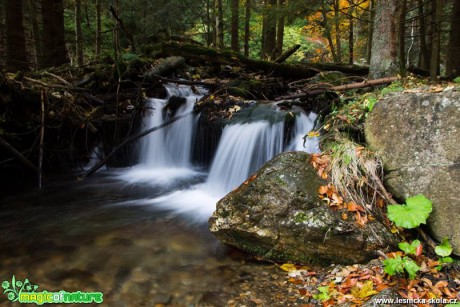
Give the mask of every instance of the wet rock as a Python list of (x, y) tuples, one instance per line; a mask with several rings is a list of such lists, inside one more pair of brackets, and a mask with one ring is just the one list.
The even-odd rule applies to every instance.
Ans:
[(210, 231), (223, 242), (268, 260), (326, 264), (331, 263), (357, 263), (366, 261), (374, 257), (376, 251), (395, 244), (394, 236), (380, 223), (375, 220), (362, 229), (353, 221), (341, 219), (341, 212), (333, 211), (317, 197), (319, 186), (327, 183), (318, 176), (309, 162), (311, 156), (303, 152), (292, 152), (282, 154), (267, 163), (246, 182), (219, 201), (216, 210), (210, 220)]
[(400, 94), (388, 97), (380, 101), (376, 104), (365, 125), (366, 138), (370, 148), (381, 155), (386, 172), (385, 182), (391, 193), (401, 200), (421, 193), (433, 201), (433, 211), (428, 221), (428, 225), (436, 239), (441, 240), (447, 236), (450, 240), (456, 254), (460, 254), (460, 224), (452, 221), (460, 221), (460, 201), (457, 194), (460, 189), (460, 123), (460, 93), (453, 91), (439, 93), (414, 93)]

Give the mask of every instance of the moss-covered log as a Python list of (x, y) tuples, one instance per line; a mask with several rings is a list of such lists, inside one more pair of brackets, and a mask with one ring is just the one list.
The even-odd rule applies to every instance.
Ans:
[(193, 45), (185, 45), (172, 42), (163, 44), (162, 56), (181, 56), (189, 60), (200, 61), (224, 65), (237, 65), (242, 67), (249, 71), (260, 71), (268, 75), (270, 74), (277, 77), (281, 77), (285, 79), (296, 79), (309, 78), (317, 74), (318, 70), (310, 68), (302, 64), (282, 64), (266, 61), (253, 59), (236, 52), (229, 50), (219, 50)]

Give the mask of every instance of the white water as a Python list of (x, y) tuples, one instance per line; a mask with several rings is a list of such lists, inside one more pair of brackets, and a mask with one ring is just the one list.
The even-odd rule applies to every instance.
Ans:
[(300, 113), (299, 114), (296, 119), (294, 127), (294, 134), (291, 142), (288, 147), (288, 151), (305, 151), (309, 153), (315, 153), (319, 152), (319, 138), (315, 137), (311, 138), (305, 137), (306, 134), (314, 129), (315, 119), (316, 121), (317, 116), (315, 113), (311, 113), (308, 115), (300, 108), (293, 109)]
[[(318, 151), (318, 139), (306, 139), (305, 148), (303, 144), (303, 138), (313, 127), (316, 115), (312, 114), (308, 116), (299, 109), (295, 124), (294, 135), (290, 144), (283, 149), (284, 131), (284, 122), (280, 121), (273, 124), (266, 120), (261, 120), (242, 124), (238, 123), (228, 125), (224, 128), (207, 180), (203, 183), (194, 185), (182, 190), (174, 190), (174, 186), (179, 180), (188, 179), (201, 174), (192, 167), (190, 160), (192, 149), (193, 132), (196, 121), (193, 116), (189, 116), (174, 123), (166, 129), (161, 129), (148, 136), (142, 145), (141, 163), (120, 177), (130, 183), (141, 182), (146, 182), (152, 185), (171, 186), (172, 191), (156, 198), (139, 200), (137, 204), (152, 205), (156, 208), (170, 210), (175, 214), (184, 214), (193, 220), (200, 222), (206, 221), (215, 209), (216, 202), (237, 187), (266, 162), (285, 150), (303, 150), (311, 153)], [(164, 122), (162, 109), (168, 100), (152, 99), (150, 104), (155, 110), (146, 122), (146, 128), (157, 126)], [(187, 103), (177, 110), (176, 116), (191, 111), (198, 96), (186, 92), (173, 94), (187, 95)], [(169, 87), (170, 96), (173, 89)]]
[[(188, 178), (201, 174), (192, 169), (190, 163), (192, 151), (192, 143), (196, 122), (195, 117), (191, 114), (162, 129), (153, 132), (142, 139), (140, 159), (140, 164), (120, 176), (129, 183), (144, 182), (156, 185), (168, 185), (173, 184), (176, 180)], [(201, 98), (205, 93), (201, 88), (198, 94), (194, 93), (189, 86), (167, 84), (165, 87), (168, 94), (166, 99), (150, 99), (147, 106), (150, 109), (147, 115), (142, 129), (146, 130), (162, 124), (169, 119), (167, 113), (162, 111), (172, 96), (186, 97), (186, 103), (179, 107), (174, 115), (177, 116), (191, 112), (196, 101)]]

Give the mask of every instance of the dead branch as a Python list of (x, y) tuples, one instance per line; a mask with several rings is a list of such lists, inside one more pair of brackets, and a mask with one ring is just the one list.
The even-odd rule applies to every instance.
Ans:
[(34, 172), (39, 173), (39, 169), (23, 155), (18, 151), (10, 144), (6, 141), (0, 136), (0, 144), (8, 150), (25, 165), (33, 170)]
[(285, 61), (301, 47), (301, 45), (299, 44), (297, 44), (292, 47), (279, 56), (275, 61), (277, 63), (282, 63)]
[(117, 21), (121, 28), (125, 33), (127, 36), (131, 46), (131, 51), (134, 52), (136, 51), (135, 46), (134, 40), (134, 36), (128, 31), (124, 25), (123, 21), (117, 14), (113, 6), (110, 6), (110, 11), (112, 15)]
[(332, 92), (336, 91), (339, 92), (354, 89), (364, 88), (369, 87), (386, 84), (396, 81), (399, 77), (389, 77), (385, 78), (370, 80), (359, 83), (353, 83), (344, 85), (336, 86), (332, 86), (328, 88), (318, 89), (297, 94), (277, 97), (275, 100), (277, 101), (284, 100), (289, 100), (314, 96), (327, 92)]

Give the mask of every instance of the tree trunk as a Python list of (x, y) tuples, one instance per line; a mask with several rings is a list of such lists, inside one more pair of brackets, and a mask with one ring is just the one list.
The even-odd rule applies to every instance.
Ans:
[(374, 30), (375, 10), (375, 0), (371, 0), (370, 2), (369, 11), (370, 9), (369, 15), (369, 19), (370, 21), (368, 25), (368, 34), (366, 52), (366, 63), (370, 65), (370, 62), (372, 50), (373, 34)]
[(216, 4), (215, 13), (216, 14), (215, 18), (216, 24), (216, 29), (217, 47), (220, 48), (224, 48), (224, 37), (223, 28), (224, 30), (223, 23), (223, 1), (221, 0), (216, 0)]
[(374, 37), (372, 47), (373, 51), (371, 55), (369, 78), (374, 79), (397, 75), (399, 71), (399, 66), (397, 54), (397, 37), (398, 0), (388, 0), (384, 1), (376, 1), (376, 10), (374, 24)]
[[(7, 37), (6, 30), (6, 21), (5, 19), (6, 15), (5, 13), (6, 9), (5, 5), (5, 1), (1, 1), (0, 4), (0, 54), (6, 54), (6, 35)], [(4, 67), (6, 64), (5, 60), (5, 56), (1, 56), (3, 57), (0, 57), (0, 67)], [(0, 72), (0, 82), (1, 80), (2, 75)]]
[(206, 5), (206, 24), (207, 34), (206, 39), (208, 48), (210, 46), (211, 46), (213, 39), (212, 27), (211, 16), (211, 1), (209, 0), (207, 0)]
[(419, 64), (420, 68), (428, 70), (430, 66), (430, 59), (429, 50), (427, 46), (427, 30), (426, 19), (424, 16), (425, 11), (424, 6), (424, 0), (418, 0), (418, 12), (419, 16), (421, 16), (419, 20), (420, 26), (420, 59), (420, 63)]
[(43, 46), (46, 46), (47, 52), (44, 53), (43, 63), (45, 67), (57, 66), (68, 63), (67, 53), (65, 43), (64, 16), (63, 0), (42, 0), (43, 31)]
[(250, 31), (250, 27), (251, 7), (251, 0), (246, 0), (245, 7), (245, 20), (244, 47), (244, 54), (245, 56), (249, 56), (249, 47)]
[(28, 0), (28, 4), (30, 19), (32, 30), (33, 41), (35, 57), (35, 64), (37, 68), (41, 67), (42, 52), (40, 34), (38, 20), (37, 12), (37, 8), (34, 0)]
[(101, 35), (102, 30), (101, 17), (102, 5), (101, 1), (103, 0), (96, 0), (96, 43), (95, 52), (96, 56), (100, 54), (101, 50), (102, 38), (102, 33)]
[(342, 53), (340, 35), (340, 19), (340, 0), (334, 0), (334, 12), (335, 32), (336, 50), (337, 58), (337, 62), (341, 64), (342, 58)]
[(337, 64), (338, 60), (334, 45), (331, 32), (331, 28), (328, 22), (328, 20), (325, 6), (323, 5), (321, 9), (321, 13), (323, 18), (321, 25), (324, 29), (324, 31), (333, 59), (333, 60)]
[(398, 33), (399, 39), (399, 56), (400, 72), (402, 76), (406, 75), (406, 56), (405, 45), (406, 47), (405, 40), (406, 33), (405, 28), (406, 24), (405, 23), (407, 8), (407, 0), (402, 0), (400, 3), (399, 27)]
[(25, 41), (22, 6), (22, 1), (12, 0), (7, 0), (6, 4), (6, 17), (7, 39), (6, 50), (7, 48), (6, 61), (7, 68), (12, 71), (23, 70), (28, 69), (28, 65)]
[(432, 28), (431, 54), (430, 67), (430, 77), (432, 80), (436, 80), (439, 73), (440, 61), (439, 62), (440, 56), (440, 49), (441, 31), (442, 13), (444, 1), (442, 0), (432, 0), (433, 9), (432, 10), (432, 16), (433, 21)]
[(232, 13), (231, 22), (231, 49), (238, 52), (239, 50), (239, 0), (232, 0), (232, 5), (231, 9)]
[(350, 8), (348, 12), (349, 16), (349, 36), (348, 40), (349, 48), (349, 64), (352, 65), (354, 61), (354, 26), (353, 9), (353, 5), (354, 5), (353, 1), (349, 1)]
[(454, 1), (451, 22), (451, 28), (448, 47), (447, 58), (446, 71), (448, 75), (460, 76), (460, 15), (460, 1)]
[(285, 0), (279, 0), (278, 7), (279, 7), (278, 11), (280, 15), (278, 18), (277, 32), (276, 43), (276, 53), (274, 58), (278, 58), (283, 52), (284, 32), (285, 18), (283, 8), (284, 10)]
[(82, 34), (82, 29), (81, 25), (82, 21), (81, 6), (81, 0), (75, 0), (75, 53), (76, 63), (79, 67), (83, 66), (83, 48), (82, 41), (83, 43)]
[(276, 37), (277, 33), (276, 29), (277, 21), (275, 17), (275, 12), (274, 8), (276, 7), (277, 0), (265, 0), (264, 17), (264, 28), (263, 33), (262, 58), (267, 59), (272, 59), (275, 53), (276, 45)]

